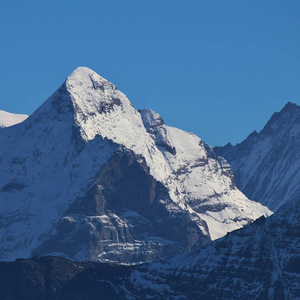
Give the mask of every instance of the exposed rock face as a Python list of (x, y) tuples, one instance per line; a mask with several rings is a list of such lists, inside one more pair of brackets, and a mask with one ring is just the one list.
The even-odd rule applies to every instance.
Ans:
[[(81, 260), (81, 259), (122, 262), (152, 261), (162, 256), (170, 256), (196, 247), (211, 242), (211, 239), (200, 230), (197, 222), (193, 221), (189, 213), (179, 208), (171, 199), (166, 188), (149, 174), (149, 170), (143, 158), (137, 156), (131, 151), (124, 149), (116, 151), (96, 175), (94, 185), (87, 191), (83, 197), (79, 198), (73, 203), (65, 214), (55, 226), (55, 233), (32, 253), (35, 254), (58, 253), (64, 256)], [(202, 226), (206, 226), (205, 221)]]
[(249, 300), (258, 299), (284, 299), (291, 300), (300, 298), (299, 282), (300, 278), (300, 201), (286, 203), (282, 208), (267, 220), (263, 217), (245, 228), (235, 231), (203, 248), (168, 259), (161, 260), (154, 263), (131, 266), (116, 266), (91, 262), (81, 263), (55, 257), (38, 257), (28, 260), (18, 260), (12, 263), (0, 263), (0, 299), (96, 299), (100, 298), (117, 299), (241, 299)]
[(228, 232), (249, 224), (262, 215), (269, 215), (270, 211), (260, 204), (249, 200), (236, 188), (231, 170), (227, 162), (215, 155), (213, 149), (195, 135), (166, 125), (158, 114), (150, 110), (136, 111), (125, 95), (116, 89), (114, 85), (88, 68), (80, 67), (73, 72), (56, 92), (27, 119), (20, 124), (0, 130), (0, 260), (8, 260), (40, 254), (60, 255), (77, 260), (93, 260), (129, 263), (148, 261), (182, 252), (208, 243), (212, 240), (223, 236)]
[(233, 146), (229, 144), (223, 147), (217, 147), (214, 149), (218, 155), (223, 156), (229, 162), (233, 169), (238, 187), (251, 199), (258, 201), (267, 206), (274, 212), (287, 201), (299, 199), (300, 189), (300, 107), (292, 103), (287, 103), (285, 107), (278, 113), (274, 114), (264, 128), (259, 133), (255, 132), (249, 135), (247, 139), (240, 144)]

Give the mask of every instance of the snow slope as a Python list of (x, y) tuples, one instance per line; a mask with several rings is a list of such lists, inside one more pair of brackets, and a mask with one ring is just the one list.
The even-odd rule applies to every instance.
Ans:
[(28, 115), (20, 114), (15, 114), (11, 113), (1, 110), (0, 111), (0, 128), (12, 126), (19, 123), (23, 122), (27, 117), (28, 119)]
[(28, 257), (33, 254), (58, 254), (72, 259), (129, 262), (152, 260), (162, 255), (168, 255), (181, 252), (223, 236), (228, 232), (249, 224), (262, 215), (270, 215), (270, 211), (260, 204), (249, 200), (236, 188), (230, 167), (225, 160), (215, 155), (213, 149), (192, 133), (166, 126), (160, 116), (151, 110), (136, 111), (125, 95), (112, 84), (88, 68), (80, 67), (73, 72), (62, 86), (23, 123), (0, 130), (0, 223), (0, 255), (1, 259), (12, 260), (18, 257)]

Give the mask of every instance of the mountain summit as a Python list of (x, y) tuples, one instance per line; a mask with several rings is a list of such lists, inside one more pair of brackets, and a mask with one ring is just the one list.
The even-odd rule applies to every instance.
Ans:
[(88, 260), (130, 263), (155, 260), (160, 257), (174, 255), (207, 244), (231, 231), (246, 225), (263, 215), (270, 215), (270, 210), (258, 203), (248, 199), (236, 188), (230, 166), (223, 158), (216, 156), (212, 148), (195, 135), (166, 125), (160, 115), (149, 109), (137, 111), (123, 93), (117, 90), (115, 86), (88, 68), (80, 67), (73, 72), (56, 92), (51, 96), (26, 120), (18, 125), (0, 130), (0, 219), (2, 225), (0, 229), (0, 260), (8, 260), (35, 255), (58, 255), (77, 260)]

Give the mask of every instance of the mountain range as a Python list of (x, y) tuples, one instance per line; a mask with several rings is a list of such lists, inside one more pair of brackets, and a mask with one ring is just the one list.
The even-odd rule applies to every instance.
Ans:
[(254, 132), (240, 144), (213, 148), (192, 133), (168, 126), (159, 114), (150, 109), (136, 110), (125, 95), (113, 84), (86, 67), (78, 67), (65, 81), (31, 116), (16, 115), (0, 111), (0, 261), (0, 299), (9, 299), (123, 299), (300, 299), (300, 226), (300, 173), (299, 141), (300, 131), (300, 109), (296, 104), (288, 103), (279, 113), (275, 113), (260, 133)]

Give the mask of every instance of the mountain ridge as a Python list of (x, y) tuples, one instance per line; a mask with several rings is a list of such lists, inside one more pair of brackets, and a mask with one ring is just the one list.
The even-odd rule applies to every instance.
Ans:
[(296, 199), (300, 192), (298, 187), (300, 183), (300, 158), (299, 154), (300, 148), (299, 138), (300, 132), (300, 106), (290, 102), (288, 102), (280, 112), (274, 113), (270, 119), (261, 131), (252, 133), (241, 143), (235, 146), (229, 145), (222, 147), (215, 147), (214, 149), (218, 155), (225, 157), (231, 165), (236, 178), (237, 186), (250, 198), (260, 202), (274, 211), (280, 208), (284, 203), (290, 199)]

